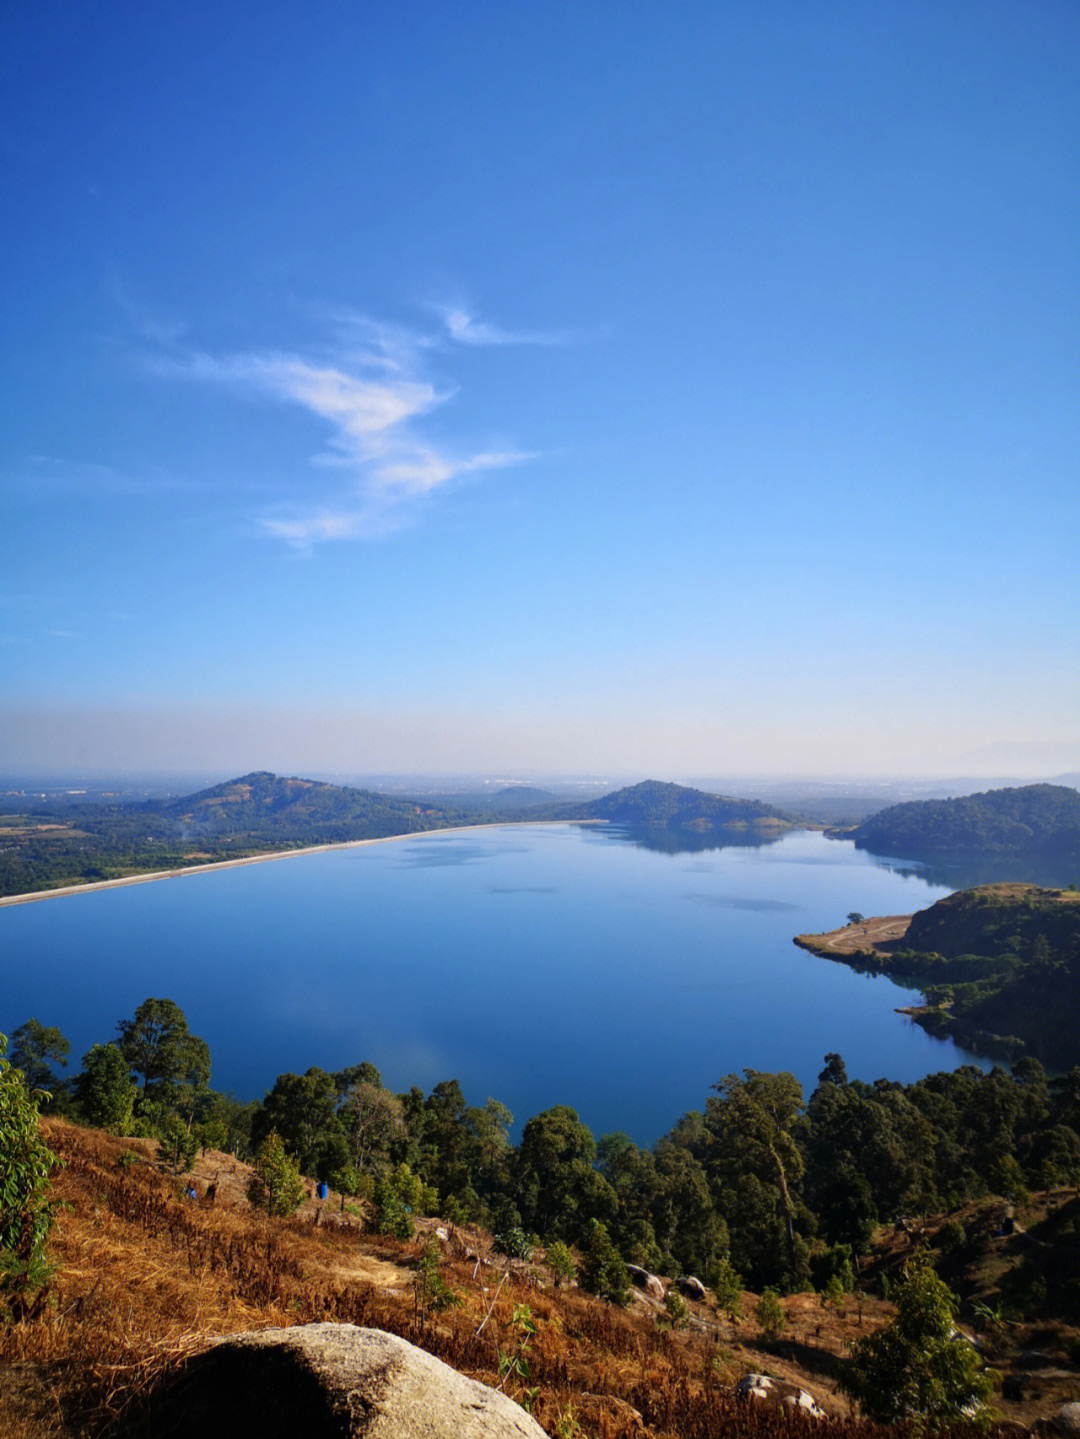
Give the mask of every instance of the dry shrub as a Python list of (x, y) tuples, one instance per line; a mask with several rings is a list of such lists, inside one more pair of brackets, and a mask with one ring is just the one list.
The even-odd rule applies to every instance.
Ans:
[[(120, 1432), (156, 1379), (216, 1335), (271, 1326), (320, 1321), (347, 1322), (387, 1330), (423, 1347), (461, 1372), (493, 1385), (499, 1381), (499, 1358), (515, 1343), (514, 1306), (529, 1304), (538, 1328), (528, 1352), (535, 1418), (551, 1433), (571, 1414), (582, 1435), (608, 1439), (676, 1435), (693, 1439), (800, 1439), (808, 1422), (733, 1402), (712, 1334), (658, 1332), (651, 1314), (620, 1311), (574, 1289), (542, 1288), (531, 1274), (452, 1254), (442, 1262), (443, 1276), (462, 1298), (461, 1305), (417, 1323), (410, 1274), (427, 1236), (408, 1242), (363, 1234), (356, 1225), (301, 1217), (271, 1220), (243, 1203), (193, 1203), (178, 1197), (176, 1183), (145, 1163), (118, 1165), (124, 1142), (53, 1119), (47, 1124), (49, 1144), (66, 1163), (56, 1177), (56, 1194), (68, 1204), (57, 1225), (51, 1254), (59, 1265), (50, 1307), (40, 1319), (0, 1334), (0, 1380), (7, 1402), (0, 1406), (2, 1439), (89, 1439)], [(389, 1265), (378, 1284), (341, 1276), (361, 1264)], [(834, 1439), (873, 1439), (869, 1425), (842, 1423), (829, 1430)], [(514, 1398), (526, 1398), (524, 1382), (512, 1381), (505, 1386)]]

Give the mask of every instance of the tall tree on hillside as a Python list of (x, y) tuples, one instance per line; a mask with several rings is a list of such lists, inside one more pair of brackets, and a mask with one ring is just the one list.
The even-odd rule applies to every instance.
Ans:
[(318, 1066), (312, 1066), (301, 1076), (291, 1073), (279, 1075), (272, 1089), (253, 1118), (251, 1136), (253, 1144), (259, 1145), (273, 1130), (280, 1138), (303, 1174), (314, 1175), (320, 1167), (320, 1159), (344, 1139), (341, 1121), (336, 1110), (337, 1095), (332, 1076)]
[(136, 1090), (128, 1062), (115, 1044), (95, 1045), (83, 1056), (81, 1073), (74, 1080), (74, 1091), (78, 1105), (87, 1123), (121, 1133), (126, 1132), (131, 1121)]
[(37, 1018), (31, 1018), (14, 1030), (11, 1040), (10, 1061), (12, 1067), (22, 1072), (30, 1089), (52, 1093), (60, 1083), (52, 1067), (53, 1062), (66, 1067), (71, 1044), (57, 1027), (45, 1027)]
[(338, 1112), (348, 1142), (352, 1164), (358, 1173), (363, 1173), (366, 1167), (388, 1161), (390, 1144), (405, 1133), (403, 1106), (399, 1097), (378, 1084), (362, 1079), (349, 1084), (339, 1099)]
[(743, 1078), (730, 1074), (713, 1087), (717, 1092), (707, 1100), (705, 1118), (712, 1142), (707, 1166), (716, 1205), (729, 1224), (733, 1262), (757, 1282), (793, 1284), (804, 1278), (805, 1244), (797, 1234), (797, 1222), (806, 1216), (798, 1194), (804, 1166), (797, 1138), (803, 1126), (803, 1100), (801, 1086), (790, 1072), (766, 1073), (746, 1069)]
[(143, 1078), (144, 1090), (150, 1095), (172, 1085), (204, 1086), (209, 1082), (210, 1054), (205, 1041), (190, 1033), (185, 1014), (173, 1000), (148, 998), (137, 1009), (133, 1017), (118, 1023), (119, 1047), (132, 1070)]
[(47, 1199), (49, 1175), (55, 1158), (41, 1139), (36, 1103), (21, 1074), (12, 1068), (5, 1056), (7, 1038), (0, 1034), (0, 1318), (24, 1319), (39, 1311), (51, 1271), (45, 1255), (45, 1244), (53, 1221), (54, 1205)]
[(559, 1105), (531, 1118), (525, 1125), (516, 1161), (517, 1181), (516, 1201), (525, 1227), (545, 1236), (580, 1242), (588, 1232), (591, 1219), (611, 1222), (619, 1206), (610, 1184), (592, 1167), (596, 1151), (595, 1138), (571, 1107)]

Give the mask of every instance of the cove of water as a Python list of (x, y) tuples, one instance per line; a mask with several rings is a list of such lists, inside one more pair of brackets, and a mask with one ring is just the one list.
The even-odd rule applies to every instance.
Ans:
[(973, 1059), (894, 1012), (917, 995), (796, 949), (792, 935), (838, 928), (851, 910), (870, 915), (911, 913), (950, 891), (816, 832), (792, 832), (772, 844), (669, 854), (644, 847), (613, 830), (551, 824), (428, 835), (0, 908), (0, 1028), (7, 1032), (33, 1015), (71, 1039), (73, 1073), (90, 1045), (115, 1038), (116, 1023), (148, 996), (173, 998), (211, 1049), (213, 1086), (246, 1098), (260, 1097), (279, 1073), (372, 1061), (395, 1091), (457, 1078), (470, 1105), (501, 1099), (521, 1122), (554, 1104), (570, 1104), (597, 1135), (618, 1129), (649, 1145), (690, 1109), (702, 1107), (712, 1082), (744, 1068), (792, 1071), (810, 1093), (827, 1050), (841, 1053), (852, 1078), (911, 1080)]

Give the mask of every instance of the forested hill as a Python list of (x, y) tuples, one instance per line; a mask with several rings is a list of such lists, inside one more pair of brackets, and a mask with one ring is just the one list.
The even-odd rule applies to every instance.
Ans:
[(428, 807), (370, 791), (300, 778), (283, 778), (268, 772), (255, 772), (179, 799), (147, 802), (136, 809), (148, 817), (160, 817), (177, 827), (178, 838), (215, 837), (238, 834), (268, 841), (298, 839), (317, 843), (404, 833), (431, 828), (434, 822), (451, 820), (455, 813), (440, 806)]
[(1040, 784), (997, 790), (957, 798), (908, 802), (892, 806), (865, 820), (850, 833), (857, 847), (877, 853), (920, 859), (979, 854), (1060, 862), (1074, 860), (1080, 865), (1080, 791), (1062, 785)]
[(547, 812), (554, 818), (602, 820), (633, 828), (700, 834), (751, 827), (778, 830), (794, 827), (796, 822), (781, 811), (758, 801), (721, 796), (674, 784), (650, 780), (620, 790), (596, 800), (548, 807)]

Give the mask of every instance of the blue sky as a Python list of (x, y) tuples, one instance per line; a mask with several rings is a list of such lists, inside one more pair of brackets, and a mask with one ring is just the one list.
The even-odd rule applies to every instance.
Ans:
[(1054, 772), (1080, 765), (1080, 445), (1080, 12), (1073, 3), (557, 3), (273, 4), (44, 4), (7, 14), (1, 140), (4, 167), (0, 633), (2, 767), (359, 773), (468, 770), (676, 777), (747, 772)]

